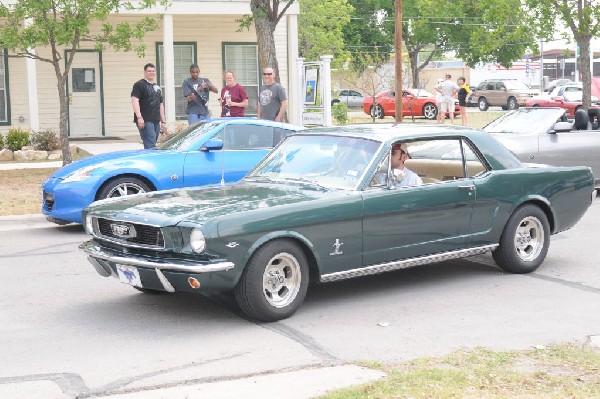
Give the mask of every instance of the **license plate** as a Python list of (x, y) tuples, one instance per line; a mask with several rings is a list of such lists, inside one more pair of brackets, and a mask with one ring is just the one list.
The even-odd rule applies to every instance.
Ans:
[(117, 272), (120, 280), (122, 282), (136, 287), (143, 288), (140, 277), (139, 273), (136, 267), (130, 266), (120, 265), (116, 265)]

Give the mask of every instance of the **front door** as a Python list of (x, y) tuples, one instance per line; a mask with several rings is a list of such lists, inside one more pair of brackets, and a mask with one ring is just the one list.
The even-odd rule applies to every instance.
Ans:
[(69, 137), (96, 137), (103, 136), (104, 132), (102, 116), (101, 89), (100, 53), (93, 51), (78, 51), (75, 55), (69, 74), (68, 85)]

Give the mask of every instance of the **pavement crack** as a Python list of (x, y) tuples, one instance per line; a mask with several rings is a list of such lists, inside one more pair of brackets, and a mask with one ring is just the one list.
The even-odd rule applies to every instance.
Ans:
[(551, 282), (559, 284), (567, 287), (576, 289), (581, 291), (594, 293), (596, 294), (600, 294), (600, 288), (593, 287), (579, 282), (575, 282), (562, 279), (541, 274), (536, 273), (532, 273), (526, 276), (537, 279)]
[(37, 374), (12, 377), (0, 377), (0, 384), (4, 384), (37, 381), (51, 381), (58, 385), (63, 393), (71, 397), (77, 397), (82, 394), (86, 394), (90, 392), (89, 388), (85, 384), (82, 377), (80, 375), (72, 373), (49, 373), (45, 374)]

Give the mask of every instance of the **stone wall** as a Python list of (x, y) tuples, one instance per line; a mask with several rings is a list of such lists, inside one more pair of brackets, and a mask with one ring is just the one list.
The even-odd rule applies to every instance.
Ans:
[[(33, 147), (23, 147), (22, 149), (14, 152), (7, 149), (0, 149), (0, 161), (10, 161), (25, 162), (37, 160), (62, 160), (62, 153), (60, 150), (50, 151), (44, 151), (34, 150)], [(78, 147), (74, 144), (70, 144), (71, 157), (74, 157), (79, 151)]]

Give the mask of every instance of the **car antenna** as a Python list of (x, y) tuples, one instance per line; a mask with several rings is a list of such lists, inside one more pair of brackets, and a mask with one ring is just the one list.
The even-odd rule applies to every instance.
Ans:
[(221, 180), (220, 184), (223, 186), (225, 184), (224, 177), (225, 159), (225, 147), (223, 146), (221, 150), (222, 154), (222, 167)]

